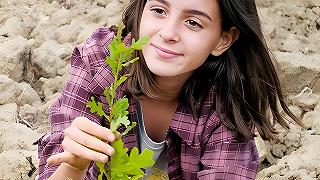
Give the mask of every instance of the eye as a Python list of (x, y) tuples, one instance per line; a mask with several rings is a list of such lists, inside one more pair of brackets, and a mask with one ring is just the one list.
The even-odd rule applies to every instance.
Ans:
[(197, 29), (202, 28), (202, 27), (199, 23), (195, 21), (190, 19), (191, 20), (187, 20), (186, 22), (188, 26), (194, 29), (195, 28), (199, 28)]
[(166, 13), (164, 9), (157, 7), (153, 7), (155, 8), (152, 8), (149, 10), (153, 12), (157, 15), (165, 15)]

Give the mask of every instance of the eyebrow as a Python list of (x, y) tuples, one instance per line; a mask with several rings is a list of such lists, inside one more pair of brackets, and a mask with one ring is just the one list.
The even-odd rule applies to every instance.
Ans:
[(157, 1), (168, 6), (170, 5), (169, 2), (168, 2), (165, 0), (146, 0), (149, 1)]
[[(198, 15), (205, 17), (211, 21), (212, 21), (212, 18), (206, 13), (202, 11), (193, 9), (189, 9), (184, 11), (186, 12), (186, 13)], [(157, 1), (167, 6), (170, 6), (169, 2), (165, 0), (148, 0), (151, 1)]]
[(190, 10), (186, 10), (187, 13), (192, 14), (199, 15), (205, 17), (211, 21), (212, 21), (212, 18), (206, 13), (202, 11), (191, 9)]

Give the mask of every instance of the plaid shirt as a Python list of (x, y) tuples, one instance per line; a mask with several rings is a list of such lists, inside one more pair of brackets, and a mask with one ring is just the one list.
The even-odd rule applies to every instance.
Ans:
[[(217, 115), (217, 111), (211, 108), (217, 107), (216, 94), (213, 86), (212, 87), (201, 109), (200, 117), (196, 119), (192, 116), (191, 110), (184, 105), (180, 103), (172, 119), (166, 137), (167, 147), (168, 174), (170, 179), (187, 179), (191, 180), (196, 179), (254, 179), (257, 171), (259, 159), (254, 140), (237, 141), (234, 137), (231, 131), (226, 128), (220, 121)], [(103, 94), (104, 88), (110, 85), (114, 80), (108, 67), (104, 60), (109, 53), (107, 49), (108, 45), (114, 36), (114, 34), (110, 29), (104, 28), (100, 28), (85, 42), (77, 46), (74, 50), (72, 57), (68, 80), (64, 90), (58, 99), (53, 105), (50, 110), (51, 131), (43, 136), (36, 142), (38, 145), (38, 154), (40, 159), (39, 166), (39, 179), (46, 179), (55, 171), (58, 166), (50, 166), (46, 164), (47, 158), (52, 155), (64, 151), (60, 145), (63, 139), (63, 135), (64, 129), (70, 125), (73, 119), (80, 116), (84, 116), (101, 125), (106, 126), (105, 120), (103, 120), (96, 115), (91, 113), (86, 106), (88, 99), (92, 96), (99, 98), (107, 108), (107, 104)], [(123, 138), (126, 146), (130, 149), (138, 145), (136, 131), (134, 130)], [(129, 118), (132, 120), (137, 119), (136, 99), (129, 97)], [(97, 179), (98, 169), (92, 162), (87, 173), (86, 179)], [(122, 95), (123, 89), (118, 92), (118, 96)]]

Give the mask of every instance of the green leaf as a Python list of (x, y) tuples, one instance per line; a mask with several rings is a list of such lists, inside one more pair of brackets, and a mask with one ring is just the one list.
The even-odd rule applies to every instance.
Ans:
[(111, 143), (112, 147), (115, 149), (115, 153), (111, 158), (111, 159), (108, 163), (108, 165), (112, 171), (113, 167), (114, 168), (118, 167), (123, 164), (127, 163), (127, 162), (129, 158), (127, 154), (128, 149), (124, 147), (124, 143), (123, 143), (122, 139), (119, 139)]
[(98, 168), (100, 172), (99, 177), (98, 175), (98, 180), (102, 180), (103, 178), (104, 173), (106, 176), (107, 174), (107, 173), (104, 167), (104, 163), (99, 162), (95, 162), (95, 163)]
[(146, 167), (154, 165), (154, 161), (152, 160), (153, 152), (148, 149), (144, 151), (139, 155), (138, 149), (136, 147), (132, 149), (130, 153), (130, 157), (129, 158), (127, 153), (128, 149), (124, 147), (123, 141), (120, 139), (117, 140), (111, 143), (112, 147), (114, 147), (116, 152), (111, 158), (110, 162), (108, 162), (109, 168), (110, 166), (111, 172), (107, 174), (109, 174), (112, 180), (117, 179), (138, 179), (144, 176), (144, 172), (140, 169)]
[(137, 61), (138, 59), (139, 61), (139, 57), (137, 57), (123, 64), (124, 67), (127, 67), (131, 64)]
[(104, 94), (106, 98), (107, 103), (108, 101), (109, 107), (112, 103), (111, 104), (112, 99), (111, 101), (112, 96), (111, 98), (112, 91), (110, 86), (109, 88), (105, 88), (104, 93)]
[(123, 30), (125, 27), (124, 23), (121, 21), (120, 21), (117, 26), (118, 26), (117, 37), (119, 39), (121, 39), (121, 35)]
[(135, 176), (144, 175), (144, 171), (142, 171), (137, 165), (136, 167), (136, 163), (129, 162), (125, 164), (114, 169), (111, 170), (115, 173), (113, 174), (127, 174), (131, 176)]
[(106, 61), (109, 66), (110, 66), (112, 73), (113, 74), (115, 74), (116, 70), (116, 65), (117, 67), (116, 62), (113, 57), (113, 59), (112, 59), (108, 56), (107, 58), (106, 56)]
[(148, 43), (150, 38), (146, 36), (141, 38), (137, 41), (138, 42), (133, 43), (130, 47), (136, 50), (141, 50), (143, 46), (147, 44)]
[(116, 87), (115, 85), (116, 88), (120, 86), (122, 83), (126, 81), (129, 76), (129, 74), (124, 74), (126, 75), (121, 76), (117, 82), (116, 83)]
[(129, 124), (126, 128), (126, 129), (122, 134), (122, 135), (126, 135), (128, 133), (136, 126), (136, 122), (132, 122), (130, 126)]
[(118, 59), (120, 58), (119, 56), (122, 52), (126, 50), (126, 49), (125, 45), (115, 38), (114, 39), (109, 45), (110, 57), (109, 59), (107, 56), (107, 63), (111, 66), (113, 75), (115, 76), (119, 61), (121, 62), (122, 61)]
[(106, 115), (103, 109), (103, 104), (99, 102), (98, 103), (96, 102), (94, 97), (91, 97), (91, 100), (87, 102), (87, 107), (91, 108), (90, 109), (90, 112), (95, 113), (96, 113), (100, 116), (105, 116), (106, 118)]
[(114, 119), (118, 119), (116, 118), (121, 117), (128, 115), (128, 111), (127, 110), (129, 106), (128, 99), (124, 97), (121, 98), (117, 100), (112, 108), (112, 117), (114, 117)]
[(136, 166), (140, 168), (144, 168), (152, 166), (155, 162), (152, 158), (154, 154), (154, 152), (149, 149), (145, 149), (139, 156), (138, 151), (138, 150), (135, 146), (131, 151), (129, 159), (129, 163), (130, 162), (136, 163)]
[(124, 51), (121, 55), (122, 60), (121, 61), (122, 63), (130, 60), (132, 56), (132, 54), (134, 51), (134, 49), (129, 47), (129, 48), (126, 49), (126, 51)]
[(122, 125), (121, 124), (125, 125), (127, 127), (130, 123), (130, 121), (129, 121), (127, 116), (122, 116), (124, 117), (119, 117), (115, 120), (112, 120), (110, 123), (110, 130), (113, 132), (115, 132), (118, 127)]
[(100, 173), (98, 176), (98, 180), (103, 180), (103, 173)]
[(134, 176), (139, 175), (137, 176), (144, 175), (144, 172), (140, 169), (143, 168), (149, 167), (151, 166), (155, 163), (152, 158), (154, 154), (151, 150), (147, 149), (145, 149), (139, 156), (139, 153), (137, 147), (134, 147), (131, 151), (128, 163), (118, 166), (114, 169), (112, 169), (112, 171), (118, 174), (122, 173), (126, 173)]
[[(117, 46), (117, 52), (119, 52), (119, 54), (120, 54), (126, 51), (127, 49), (124, 43), (121, 43), (117, 44), (116, 48)], [(122, 57), (121, 56), (121, 58), (122, 58)]]

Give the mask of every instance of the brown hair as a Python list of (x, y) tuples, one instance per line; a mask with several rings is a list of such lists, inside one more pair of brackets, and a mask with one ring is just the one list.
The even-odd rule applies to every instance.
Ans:
[[(222, 123), (239, 137), (245, 137), (251, 139), (255, 137), (253, 129), (255, 127), (263, 139), (273, 139), (276, 132), (268, 116), (270, 111), (274, 120), (287, 129), (290, 128), (282, 115), (279, 112), (277, 105), (278, 99), (285, 113), (297, 123), (302, 126), (302, 122), (292, 114), (285, 103), (278, 76), (272, 59), (261, 31), (260, 22), (254, 0), (218, 0), (222, 14), (222, 25), (224, 30), (228, 30), (232, 27), (238, 28), (240, 32), (239, 38), (235, 42), (228, 50), (221, 55), (217, 57), (209, 55), (205, 63), (201, 65), (187, 81), (184, 85), (179, 100), (188, 105), (197, 117), (200, 111), (201, 105), (208, 92), (208, 87), (215, 85), (217, 88), (218, 98), (221, 104), (221, 110), (217, 109)], [(136, 53), (142, 60), (138, 63), (133, 64), (128, 71), (133, 75), (128, 79), (127, 86), (129, 92), (136, 96), (146, 95), (155, 98), (159, 97), (156, 90), (158, 88), (154, 79), (154, 75), (150, 72), (145, 63), (141, 52)], [(132, 32), (133, 37), (138, 37), (140, 20), (146, 0), (131, 0), (130, 4), (124, 13), (123, 20), (126, 25), (126, 33)]]
[[(154, 77), (153, 73), (149, 70), (145, 62), (141, 51), (135, 53), (135, 55), (140, 58), (139, 63), (135, 63), (130, 66), (129, 71), (131, 75), (127, 82), (127, 87), (129, 92), (136, 96), (146, 95), (153, 98), (158, 99), (161, 97), (158, 94), (160, 89), (161, 93), (161, 88), (157, 86)], [(123, 30), (123, 35), (127, 34), (131, 32), (133, 38), (139, 38), (139, 27), (140, 21), (142, 14), (143, 8), (147, 0), (131, 0), (130, 4), (125, 11), (123, 15), (123, 20), (126, 27), (124, 31)]]

